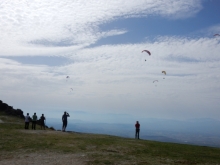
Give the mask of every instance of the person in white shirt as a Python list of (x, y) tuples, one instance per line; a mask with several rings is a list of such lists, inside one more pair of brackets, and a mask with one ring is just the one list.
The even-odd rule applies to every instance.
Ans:
[(27, 115), (25, 117), (25, 129), (29, 129), (29, 125), (30, 119), (29, 113), (27, 113)]

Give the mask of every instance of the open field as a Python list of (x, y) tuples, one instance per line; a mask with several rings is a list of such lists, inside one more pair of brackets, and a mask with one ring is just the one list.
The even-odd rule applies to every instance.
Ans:
[(206, 165), (211, 164), (215, 165), (220, 164), (220, 149), (218, 148), (206, 147), (180, 144), (156, 142), (144, 140), (138, 140), (113, 136), (94, 134), (89, 134), (73, 132), (66, 132), (54, 131), (49, 129), (41, 131), (39, 125), (36, 130), (24, 130), (24, 120), (14, 117), (7, 116), (3, 113), (0, 113), (0, 165), (9, 164), (77, 164), (90, 164), (97, 165), (101, 164), (118, 165), (144, 165), (148, 164), (152, 165), (165, 164), (169, 165), (188, 164)]

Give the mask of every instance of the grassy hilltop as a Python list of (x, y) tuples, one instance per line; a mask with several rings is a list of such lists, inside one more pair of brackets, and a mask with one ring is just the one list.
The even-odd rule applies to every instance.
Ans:
[(24, 130), (24, 121), (19, 118), (6, 115), (4, 112), (0, 112), (0, 164), (57, 164), (91, 164), (96, 165), (100, 164), (113, 165), (148, 165), (157, 165), (161, 164), (165, 165), (192, 164), (204, 165), (213, 164), (213, 165), (220, 164), (220, 148), (215, 148), (180, 144), (156, 142), (144, 140), (138, 140), (113, 136), (93, 134), (89, 134), (72, 132), (64, 132), (49, 130), (51, 129), (41, 130), (39, 126), (37, 126), (37, 130)]

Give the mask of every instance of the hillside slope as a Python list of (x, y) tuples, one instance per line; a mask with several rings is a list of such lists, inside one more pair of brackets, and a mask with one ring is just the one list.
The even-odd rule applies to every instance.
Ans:
[(178, 144), (157, 142), (144, 140), (138, 140), (113, 136), (90, 134), (71, 132), (65, 132), (55, 131), (48, 129), (42, 131), (38, 125), (37, 130), (24, 130), (24, 123), (23, 119), (17, 117), (9, 116), (3, 112), (0, 112), (0, 165), (9, 164), (53, 164), (59, 165), (64, 164), (82, 165), (87, 164), (115, 164), (128, 165), (133, 164), (140, 165), (153, 164), (151, 165), (166, 164), (171, 164), (175, 165), (182, 164), (196, 164), (200, 165), (211, 164), (215, 165), (220, 163), (220, 148), (215, 148)]

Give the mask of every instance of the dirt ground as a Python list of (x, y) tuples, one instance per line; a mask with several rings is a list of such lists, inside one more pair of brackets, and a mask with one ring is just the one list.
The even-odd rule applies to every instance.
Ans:
[[(0, 155), (0, 165), (67, 165), (65, 164), (74, 165), (85, 165), (88, 160), (87, 159), (85, 154), (67, 154), (51, 152), (41, 153), (30, 153), (14, 152), (16, 153), (8, 154), (4, 155), (4, 159), (3, 157), (2, 159)], [(49, 134), (62, 134), (64, 133), (60, 131), (42, 130), (20, 130), (21, 132), (39, 134)], [(0, 119), (0, 123), (5, 123), (5, 122)], [(13, 122), (6, 122), (9, 123), (15, 123)]]
[(48, 152), (46, 153), (38, 153), (20, 154), (16, 154), (12, 157), (13, 156), (9, 156), (8, 158), (1, 160), (0, 159), (0, 164), (3, 165), (68, 165), (66, 164), (73, 165), (85, 165), (87, 161), (86, 155), (82, 154), (63, 154)]

